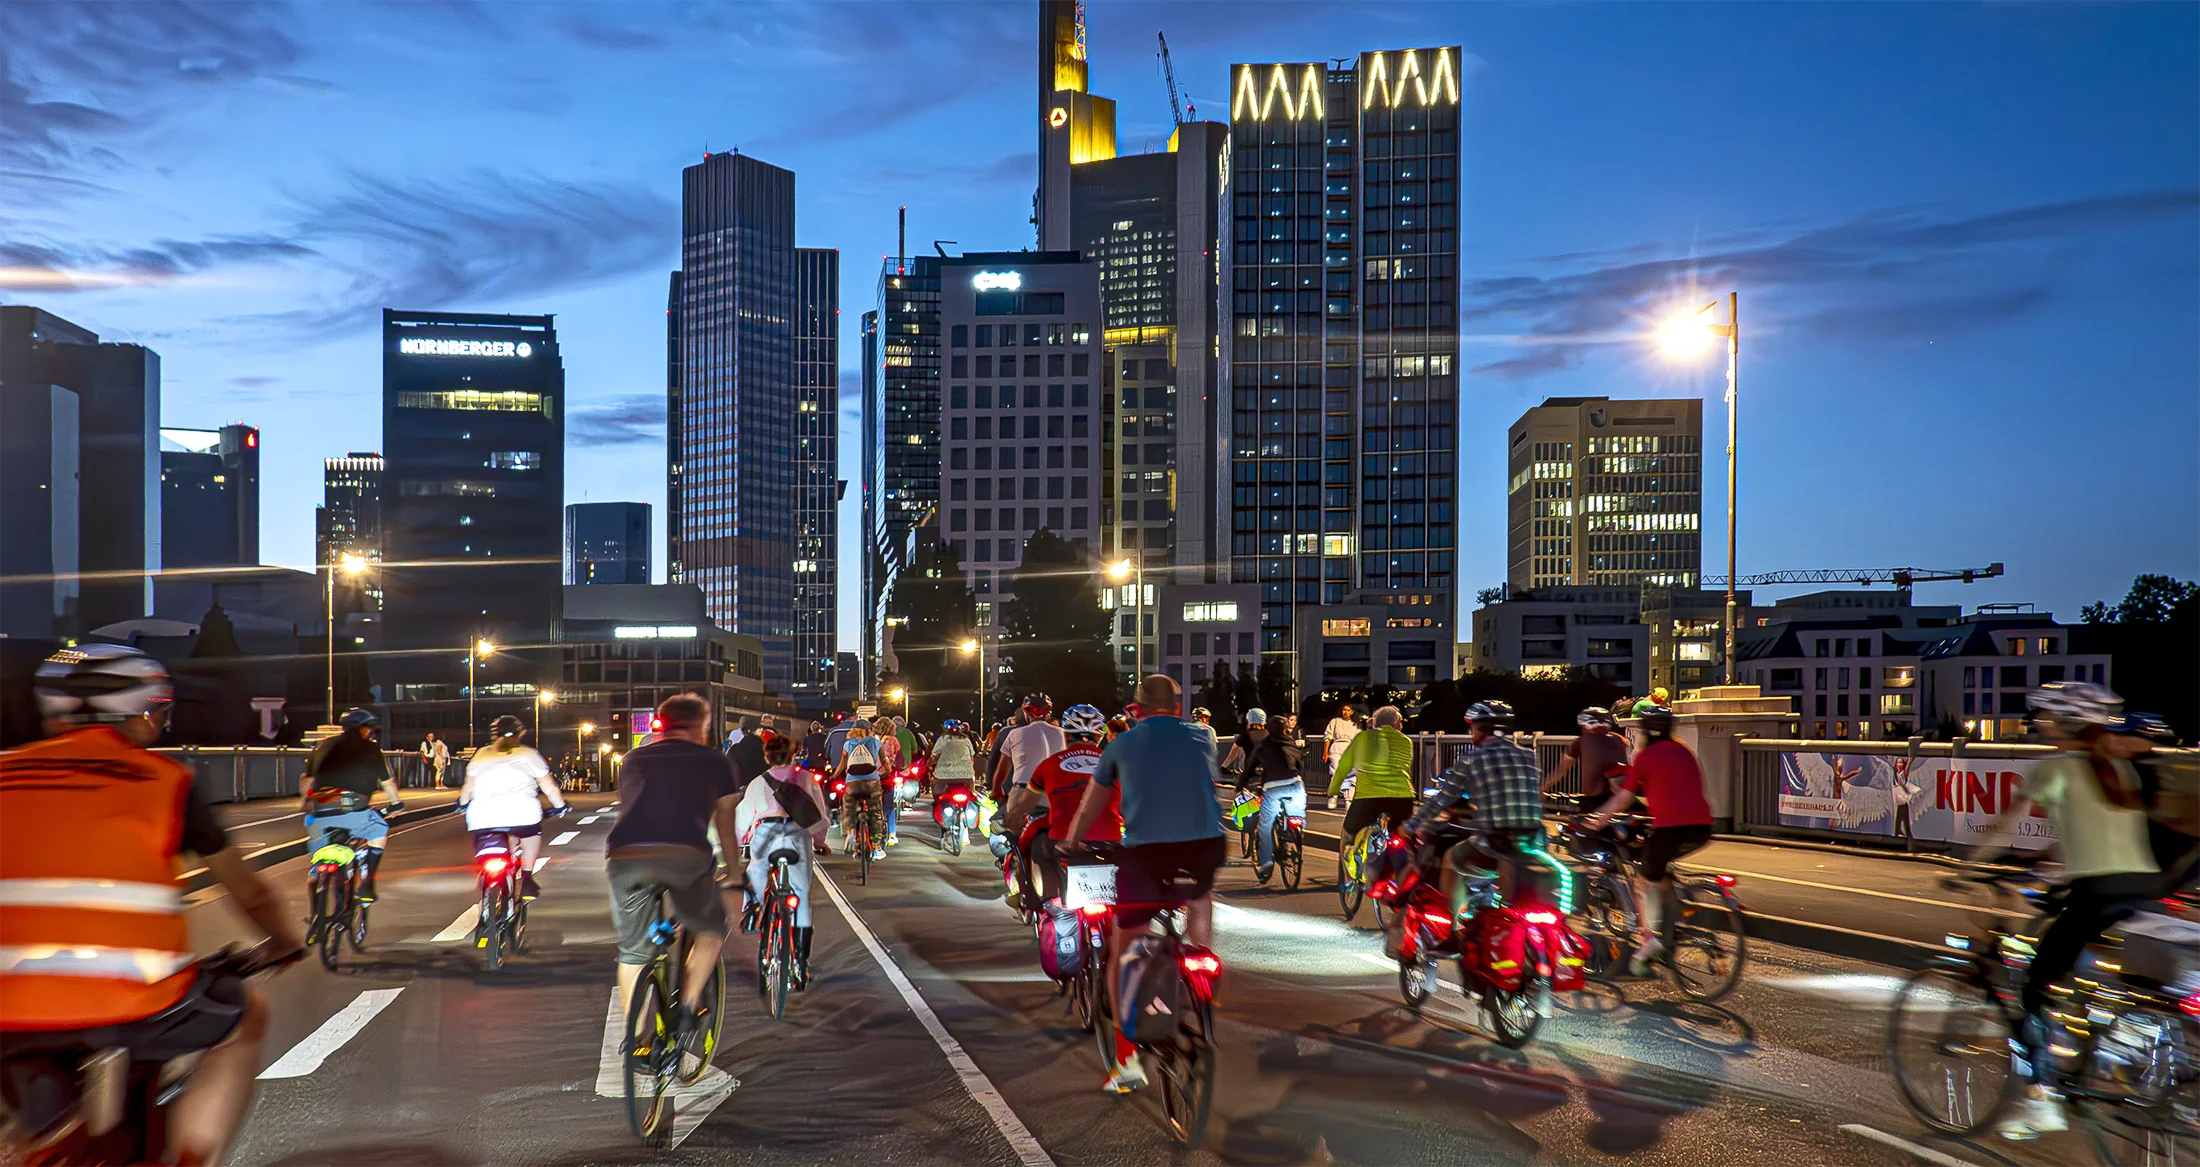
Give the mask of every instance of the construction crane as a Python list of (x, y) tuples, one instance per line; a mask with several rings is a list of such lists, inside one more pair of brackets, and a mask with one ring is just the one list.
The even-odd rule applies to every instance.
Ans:
[(1177, 127), (1181, 127), (1189, 116), (1196, 116), (1196, 111), (1181, 100), (1165, 35), (1157, 32), (1159, 43), (1159, 54), (1167, 85), (1174, 123)]
[[(1874, 583), (1892, 583), (1897, 590), (1908, 590), (1918, 582), (1961, 582), (1966, 584), (2004, 575), (2004, 564), (1996, 561), (1983, 568), (1951, 569), (1930, 569), (1910, 567), (1861, 569), (1819, 569), (1779, 571), (1740, 576), (1735, 582), (1735, 586), (1768, 586), (1821, 583), (1853, 583), (1860, 586), (1868, 586)], [(1726, 576), (1705, 575), (1700, 586), (1706, 589), (1726, 587)]]

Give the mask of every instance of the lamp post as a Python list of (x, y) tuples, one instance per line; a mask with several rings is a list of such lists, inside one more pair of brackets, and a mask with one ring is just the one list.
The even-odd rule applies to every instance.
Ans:
[(959, 647), (965, 656), (976, 654), (978, 694), (977, 714), (972, 722), (981, 741), (985, 732), (984, 725), (985, 693), (986, 681), (984, 662), (983, 644), (980, 639), (974, 637), (965, 639)]
[(584, 739), (595, 731), (595, 725), (591, 722), (583, 721), (576, 728), (576, 745), (575, 749), (576, 781), (580, 780), (577, 771), (582, 760), (585, 756), (584, 749)]
[(1144, 637), (1143, 618), (1144, 595), (1142, 562), (1124, 558), (1108, 566), (1107, 574), (1110, 579), (1119, 583), (1126, 579), (1132, 579), (1135, 599), (1133, 632), (1134, 666), (1133, 688), (1143, 677), (1143, 641)]
[(542, 742), (541, 722), (543, 707), (557, 702), (557, 694), (554, 690), (542, 689), (537, 692), (536, 698), (534, 736), (534, 743), (539, 748)]
[(334, 690), (334, 644), (335, 632), (333, 600), (335, 579), (339, 569), (346, 574), (356, 576), (365, 566), (364, 559), (353, 553), (346, 552), (332, 558), (328, 567), (326, 583), (327, 649), (327, 724), (333, 725), (336, 721)]
[(469, 679), (467, 689), (469, 722), (468, 737), (469, 750), (476, 747), (476, 720), (476, 669), (479, 658), (494, 652), (495, 646), (488, 640), (482, 637), (474, 643), (467, 659)]
[(905, 723), (908, 717), (908, 691), (906, 687), (898, 686), (887, 691), (882, 695), (889, 700), (898, 703), (902, 706), (903, 719)]
[(1727, 566), (1724, 602), (1724, 682), (1730, 685), (1736, 682), (1736, 643), (1738, 619), (1736, 595), (1736, 531), (1738, 368), (1739, 343), (1738, 292), (1729, 292), (1729, 319), (1724, 324), (1702, 319), (1717, 306), (1715, 301), (1692, 313), (1669, 319), (1662, 333), (1669, 350), (1683, 354), (1701, 351), (1706, 340), (1725, 338), (1728, 358), (1725, 400), (1727, 415), (1727, 475), (1726, 520)]

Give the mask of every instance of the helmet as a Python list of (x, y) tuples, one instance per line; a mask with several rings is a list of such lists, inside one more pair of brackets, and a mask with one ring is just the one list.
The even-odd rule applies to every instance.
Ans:
[(2161, 716), (2150, 713), (2134, 713), (2126, 716), (2110, 730), (2118, 734), (2142, 737), (2159, 745), (2174, 746), (2178, 740), (2174, 731)]
[(941, 733), (952, 735), (962, 733), (966, 728), (963, 722), (957, 719), (950, 718), (942, 722)]
[(492, 736), (502, 738), (519, 736), (525, 732), (525, 725), (516, 715), (505, 714), (497, 718), (491, 728)]
[(2088, 682), (2051, 682), (2030, 693), (2026, 703), (2038, 719), (2066, 730), (2075, 730), (2089, 726), (2113, 727), (2123, 720), (2123, 699), (2105, 686)]
[(114, 723), (165, 711), (174, 702), (170, 675), (162, 664), (132, 645), (92, 644), (56, 652), (37, 668), (33, 687), (41, 714), (44, 718)]
[(1645, 732), (1662, 736), (1669, 735), (1674, 725), (1674, 713), (1670, 708), (1663, 705), (1651, 705), (1636, 710), (1637, 719)]
[(1269, 717), (1263, 708), (1255, 707), (1247, 710), (1244, 716), (1244, 723), (1249, 726), (1266, 726)]
[(1097, 708), (1088, 704), (1080, 704), (1068, 708), (1063, 714), (1061, 727), (1065, 733), (1074, 736), (1088, 736), (1097, 737), (1103, 735), (1107, 728), (1105, 720)]
[(1210, 709), (1201, 705), (1193, 710), (1193, 717), (1198, 720), (1206, 720), (1211, 718), (1212, 714)]
[(1131, 702), (1124, 707), (1122, 714), (1128, 721), (1134, 723), (1142, 719), (1144, 715), (1142, 705), (1137, 702)]
[(1043, 719), (1052, 713), (1052, 705), (1051, 698), (1044, 694), (1035, 693), (1023, 699), (1022, 710), (1033, 719)]
[(1485, 701), (1476, 703), (1467, 710), (1465, 718), (1469, 723), (1485, 723), (1502, 726), (1511, 722), (1514, 717), (1514, 712), (1510, 704), (1502, 701)]
[(1577, 713), (1576, 724), (1585, 729), (1594, 725), (1613, 726), (1617, 723), (1610, 710), (1601, 706), (1590, 706)]
[(379, 717), (372, 711), (358, 706), (344, 712), (339, 719), (339, 725), (344, 729), (348, 730), (379, 725)]

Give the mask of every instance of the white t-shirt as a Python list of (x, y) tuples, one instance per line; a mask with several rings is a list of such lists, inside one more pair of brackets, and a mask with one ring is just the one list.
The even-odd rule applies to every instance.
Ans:
[(1012, 767), (1011, 786), (1028, 786), (1037, 767), (1048, 758), (1066, 748), (1066, 737), (1057, 726), (1044, 722), (1033, 722), (1008, 731), (1002, 748)]
[(473, 791), (466, 813), (467, 830), (490, 830), (537, 824), (543, 819), (538, 780), (550, 773), (548, 765), (536, 750), (524, 746), (508, 751), (478, 750), (468, 764), (467, 775)]
[(1338, 716), (1332, 720), (1325, 729), (1325, 737), (1328, 743), (1327, 754), (1329, 760), (1333, 763), (1340, 758), (1349, 744), (1361, 731), (1355, 723)]

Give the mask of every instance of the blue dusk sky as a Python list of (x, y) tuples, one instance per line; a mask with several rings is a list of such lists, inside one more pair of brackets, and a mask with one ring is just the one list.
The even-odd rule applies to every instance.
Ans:
[[(2032, 601), (2067, 618), (2147, 570), (2200, 576), (2200, 13), (2195, 4), (1170, 4), (1094, 2), (1087, 7), (1093, 90), (1118, 100), (1123, 151), (1164, 148), (1170, 116), (1153, 37), (1168, 34), (1179, 79), (1204, 117), (1225, 115), (1230, 62), (1340, 58), (1365, 49), (1465, 45), (1461, 595), (1505, 578), (1503, 433), (1522, 410), (1551, 395), (1702, 396), (1715, 431), (1722, 363), (1666, 361), (1645, 336), (1664, 311), (1738, 289), (1743, 306), (1741, 569), (2008, 563), (2003, 580), (1922, 588), (1928, 602)], [(843, 251), (843, 476), (854, 478), (858, 329), (905, 203), (914, 250), (945, 238), (968, 250), (1026, 247), (1035, 164), (1033, 4), (9, 4), (0, 7), (0, 301), (35, 304), (163, 356), (166, 425), (256, 424), (264, 429), (263, 549), (271, 563), (310, 564), (322, 457), (379, 446), (379, 308), (557, 314), (570, 385), (568, 499), (652, 501), (663, 546), (664, 284), (677, 259), (679, 172), (709, 150), (739, 149), (797, 172), (799, 243)], [(1706, 437), (1707, 568), (1722, 571), (1717, 433)], [(853, 557), (844, 559), (843, 646), (853, 647)]]

